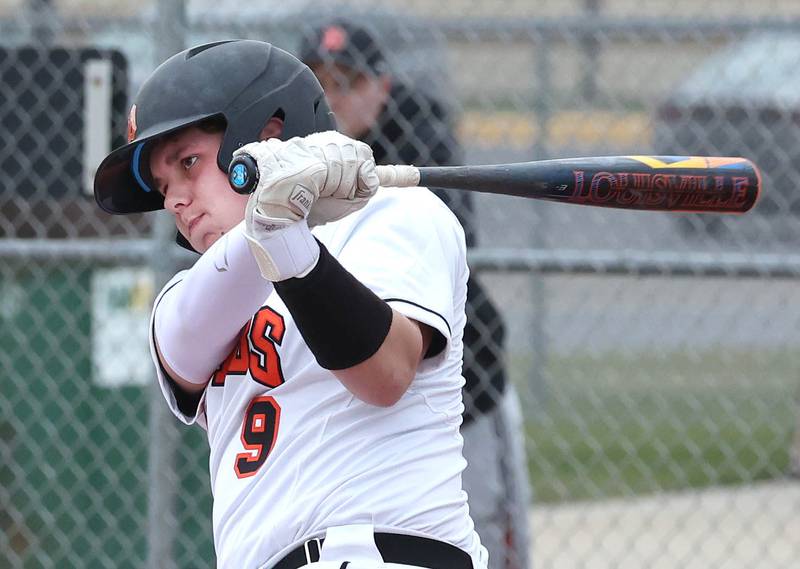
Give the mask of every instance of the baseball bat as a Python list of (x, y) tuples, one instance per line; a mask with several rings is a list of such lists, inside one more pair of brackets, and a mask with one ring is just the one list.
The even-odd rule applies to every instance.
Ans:
[[(744, 214), (756, 204), (761, 188), (761, 176), (757, 167), (748, 159), (736, 157), (660, 156), (608, 156), (559, 159), (495, 165), (438, 167), (380, 166), (376, 169), (382, 187), (406, 187), (421, 186), (467, 190), (591, 206), (650, 211)], [(259, 176), (256, 160), (245, 154), (236, 157), (229, 167), (229, 181), (233, 190), (244, 194), (251, 193), (257, 185)]]

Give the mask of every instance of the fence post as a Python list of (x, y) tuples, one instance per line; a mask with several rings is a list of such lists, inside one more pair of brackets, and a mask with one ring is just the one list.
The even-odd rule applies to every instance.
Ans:
[(792, 443), (789, 452), (789, 475), (793, 477), (800, 478), (800, 393), (798, 393), (797, 402), (795, 409), (796, 416), (794, 432)]
[[(175, 510), (176, 495), (179, 490), (175, 464), (180, 439), (179, 426), (166, 404), (155, 379), (150, 385), (148, 471), (148, 569), (176, 568), (173, 547), (178, 531)], [(157, 42), (154, 66), (185, 48), (187, 28), (186, 6), (184, 0), (158, 0), (156, 16)], [(159, 287), (175, 274), (179, 263), (176, 253), (174, 222), (168, 214), (160, 213), (155, 216), (152, 234), (150, 264)]]
[[(530, 330), (532, 339), (531, 351), (533, 355), (528, 384), (530, 400), (527, 404), (528, 408), (542, 409), (547, 397), (547, 385), (545, 369), (547, 362), (547, 353), (546, 322), (548, 309), (547, 302), (547, 292), (543, 276), (539, 274), (532, 274), (530, 291), (533, 310)], [(547, 38), (539, 35), (533, 44), (535, 63), (534, 74), (535, 80), (532, 105), (536, 118), (536, 138), (533, 143), (532, 156), (536, 159), (550, 158), (547, 143), (547, 137), (552, 111), (552, 89), (551, 85), (552, 65)], [(547, 216), (542, 214), (543, 203), (532, 203), (534, 220), (531, 224), (531, 246), (540, 251), (546, 248), (547, 224)]]

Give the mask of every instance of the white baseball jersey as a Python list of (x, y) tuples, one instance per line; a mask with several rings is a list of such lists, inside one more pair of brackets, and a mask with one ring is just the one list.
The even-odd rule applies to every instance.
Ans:
[[(319, 367), (278, 294), (273, 292), (241, 333), (240, 341), (207, 385), (197, 416), (186, 416), (179, 410), (173, 393), (157, 362), (159, 383), (173, 413), (188, 425), (196, 421), (207, 430), (210, 447), (210, 476), (214, 499), (213, 524), (218, 568), (253, 568), (278, 559), (301, 539), (323, 534), (327, 527), (370, 522), (379, 530), (407, 531), (453, 543), (477, 558), (481, 547), (473, 528), (460, 478), (465, 465), (459, 428), (463, 409), (461, 391), (462, 336), (468, 272), (463, 230), (450, 210), (427, 189), (381, 189), (366, 207), (340, 221), (316, 228), (313, 233), (352, 274), (400, 313), (436, 329), (447, 341), (441, 353), (424, 360), (406, 394), (394, 405), (384, 409), (358, 400), (329, 371)], [(340, 322), (341, 334), (348, 334), (348, 322)], [(179, 272), (164, 290), (183, 276)]]

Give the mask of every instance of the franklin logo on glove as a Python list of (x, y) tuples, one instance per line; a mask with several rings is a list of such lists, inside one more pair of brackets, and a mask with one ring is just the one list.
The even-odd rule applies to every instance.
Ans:
[(314, 201), (314, 194), (308, 189), (301, 185), (295, 187), (293, 194), (289, 198), (290, 202), (303, 210), (305, 216), (307, 216)]

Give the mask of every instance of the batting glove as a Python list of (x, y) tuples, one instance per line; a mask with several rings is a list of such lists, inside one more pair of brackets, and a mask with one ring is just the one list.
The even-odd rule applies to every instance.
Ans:
[(315, 266), (319, 256), (319, 246), (311, 233), (306, 220), (325, 182), (327, 171), (326, 164), (306, 148), (301, 139), (296, 138), (288, 141), (274, 139), (245, 145), (233, 155), (246, 152), (256, 160), (260, 174), (258, 186), (248, 200), (245, 216), (245, 234), (255, 259), (264, 278), (274, 282), (305, 275)]
[(307, 149), (325, 163), (327, 170), (325, 181), (320, 191), (319, 197), (308, 217), (308, 222), (311, 227), (338, 220), (364, 207), (377, 190), (379, 186), (372, 150), (366, 143), (352, 139), (336, 131), (326, 131), (305, 136), (302, 140)]

